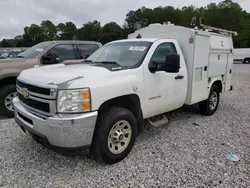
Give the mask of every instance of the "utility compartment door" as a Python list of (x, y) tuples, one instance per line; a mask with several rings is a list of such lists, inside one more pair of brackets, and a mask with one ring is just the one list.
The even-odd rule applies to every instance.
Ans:
[(210, 53), (209, 62), (208, 77), (218, 76), (225, 75), (227, 71), (228, 55), (229, 54), (233, 52), (231, 52), (232, 48), (232, 45), (231, 38), (226, 36), (218, 36), (212, 35), (211, 38), (210, 43), (211, 49)]
[(227, 65), (228, 57), (229, 52), (225, 52), (221, 51), (223, 52), (212, 52), (210, 53), (209, 62), (208, 77), (210, 77), (224, 75), (226, 74)]
[(193, 104), (204, 100), (208, 98), (208, 92), (209, 94), (208, 87), (208, 61), (209, 57), (210, 41), (210, 36), (196, 35), (195, 42), (194, 59), (193, 78), (192, 97), (191, 103)]
[(215, 50), (226, 51), (230, 50), (232, 47), (231, 38), (226, 36), (222, 36), (224, 37), (220, 36), (212, 35), (210, 40), (211, 50)]

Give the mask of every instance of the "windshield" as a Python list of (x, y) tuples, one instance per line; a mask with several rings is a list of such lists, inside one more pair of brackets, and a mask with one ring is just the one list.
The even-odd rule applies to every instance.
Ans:
[(4, 57), (4, 58), (8, 57), (9, 53), (5, 52), (7, 53), (2, 54), (0, 57)]
[(87, 57), (86, 61), (92, 61), (95, 63), (104, 63), (102, 64), (114, 63), (114, 62), (120, 65), (120, 66), (128, 68), (133, 67), (140, 63), (143, 59), (146, 54), (152, 43), (151, 42), (139, 41), (130, 41), (126, 42), (117, 42), (108, 44), (102, 47), (95, 52), (88, 58)]
[(21, 56), (28, 59), (36, 57), (38, 55), (52, 43), (50, 42), (44, 42), (40, 43), (28, 49), (21, 54)]

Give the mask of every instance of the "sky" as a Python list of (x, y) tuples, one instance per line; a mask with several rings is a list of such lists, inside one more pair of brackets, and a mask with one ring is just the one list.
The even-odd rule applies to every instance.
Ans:
[[(11, 38), (18, 35), (23, 34), (23, 29), (25, 26), (29, 26), (33, 23), (40, 25), (43, 20), (51, 20), (55, 24), (63, 22), (71, 21), (77, 25), (77, 27), (81, 27), (85, 23), (89, 21), (97, 20), (104, 24), (108, 22), (114, 21), (121, 25), (123, 24), (127, 13), (131, 10), (136, 10), (144, 6), (148, 8), (154, 8), (158, 6), (172, 6), (180, 8), (187, 5), (194, 5), (197, 7), (204, 6), (215, 1), (217, 4), (221, 0), (0, 0), (0, 40), (4, 38)], [(250, 0), (234, 0), (242, 6), (242, 8), (250, 12)]]

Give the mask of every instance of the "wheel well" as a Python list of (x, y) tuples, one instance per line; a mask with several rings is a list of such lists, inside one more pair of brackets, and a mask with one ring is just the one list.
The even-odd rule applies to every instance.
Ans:
[(0, 84), (1, 86), (5, 85), (14, 84), (16, 83), (16, 77), (12, 76), (13, 77), (2, 78), (4, 79), (0, 80)]
[(243, 62), (248, 61), (246, 60), (250, 60), (250, 57), (245, 57), (247, 58), (244, 58)]
[(219, 92), (223, 92), (222, 91), (223, 86), (221, 81), (219, 80), (216, 81), (212, 84), (215, 85), (219, 88)]
[(137, 119), (139, 132), (141, 132), (143, 128), (142, 129), (143, 123), (142, 124), (143, 120), (141, 109), (140, 99), (139, 99), (138, 95), (134, 94), (130, 94), (132, 95), (126, 95), (117, 97), (109, 100), (103, 103), (100, 107), (98, 111), (101, 112), (105, 111), (106, 110), (111, 107), (116, 107), (114, 106), (121, 107), (127, 109), (133, 113)]

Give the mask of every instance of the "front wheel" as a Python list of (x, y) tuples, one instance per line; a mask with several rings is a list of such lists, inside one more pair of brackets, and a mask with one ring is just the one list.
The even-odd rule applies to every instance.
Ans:
[(13, 83), (12, 85), (8, 85), (4, 86), (0, 89), (0, 115), (6, 117), (13, 118), (14, 116), (14, 110), (12, 102), (14, 98), (15, 98), (17, 94), (15, 85)]
[(135, 117), (133, 113), (126, 109), (118, 107), (112, 107), (108, 111), (104, 113), (99, 116), (97, 121), (96, 128), (97, 130), (94, 139), (94, 149), (96, 154), (100, 160), (107, 164), (113, 164), (119, 162), (125, 158), (129, 154), (132, 149), (136, 139), (137, 135), (137, 122)]
[(220, 94), (219, 89), (216, 85), (213, 85), (210, 91), (210, 93), (208, 99), (199, 103), (199, 107), (202, 114), (207, 115), (213, 115), (216, 111), (218, 107), (220, 98)]

